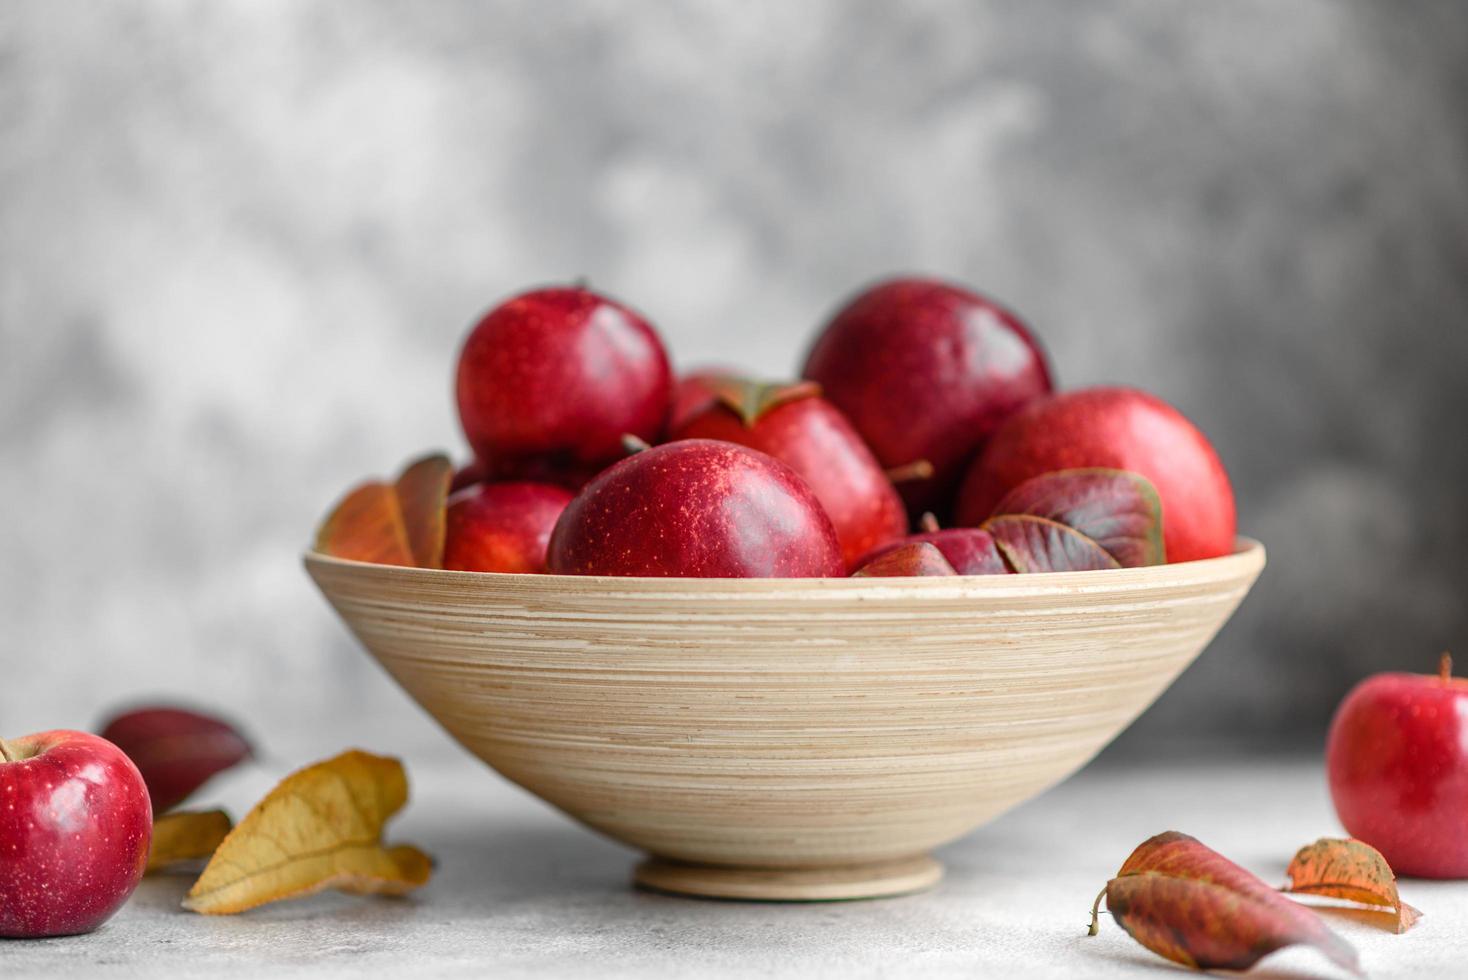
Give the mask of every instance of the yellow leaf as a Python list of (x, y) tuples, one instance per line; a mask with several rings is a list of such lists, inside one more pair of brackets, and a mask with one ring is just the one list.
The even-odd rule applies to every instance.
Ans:
[(225, 839), (184, 900), (183, 908), (205, 914), (233, 914), (270, 902), (336, 888), (358, 894), (402, 894), (426, 883), (432, 872), (432, 860), (412, 846), (384, 847), (380, 840), (383, 823), (407, 802), (407, 780), (400, 761), (354, 750), (292, 773), (258, 804)]
[(145, 873), (152, 874), (174, 863), (209, 858), (230, 832), (232, 823), (228, 815), (222, 810), (204, 811), (175, 811), (161, 816), (154, 823), (151, 847)]

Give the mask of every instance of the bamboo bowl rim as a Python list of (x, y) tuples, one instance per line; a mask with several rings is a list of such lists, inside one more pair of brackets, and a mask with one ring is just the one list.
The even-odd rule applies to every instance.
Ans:
[(501, 585), (509, 589), (558, 593), (684, 597), (779, 595), (802, 599), (983, 596), (1066, 595), (1224, 582), (1259, 573), (1265, 562), (1265, 548), (1259, 540), (1239, 535), (1231, 555), (1151, 566), (1067, 572), (1039, 572), (1005, 575), (918, 576), (907, 577), (733, 578), (601, 576), (467, 571), (384, 564), (345, 559), (306, 549), (303, 562), (359, 571), (368, 574), (436, 579), (459, 584)]

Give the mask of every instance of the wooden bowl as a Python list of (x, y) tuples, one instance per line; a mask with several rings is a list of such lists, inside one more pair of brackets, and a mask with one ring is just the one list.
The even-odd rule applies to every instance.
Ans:
[(388, 672), (457, 739), (502, 774), (596, 830), (648, 852), (635, 880), (649, 888), (708, 896), (778, 900), (843, 899), (905, 893), (932, 885), (943, 873), (928, 853), (1074, 773), (1148, 707), (1209, 642), (1239, 604), (1265, 564), (1263, 546), (1242, 538), (1234, 555), (1175, 565), (1091, 572), (948, 578), (832, 579), (652, 579), (470, 573), (364, 564), (307, 553), (305, 566), (337, 612)]

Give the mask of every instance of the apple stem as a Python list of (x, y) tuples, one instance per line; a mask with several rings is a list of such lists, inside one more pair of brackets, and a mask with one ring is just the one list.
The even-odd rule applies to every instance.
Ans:
[(1452, 666), (1452, 658), (1450, 652), (1445, 651), (1441, 655), (1439, 665), (1439, 671), (1441, 679), (1446, 682), (1451, 680)]
[(624, 450), (629, 456), (651, 448), (649, 443), (634, 434), (629, 433), (622, 435), (621, 442)]
[(17, 761), (19, 757), (17, 753), (11, 749), (4, 739), (0, 737), (0, 761), (7, 762), (12, 762)]
[(888, 479), (895, 484), (921, 480), (931, 479), (934, 474), (934, 469), (929, 460), (920, 459), (915, 461), (885, 470)]
[(931, 512), (926, 512), (919, 518), (919, 527), (922, 532), (927, 533), (933, 533), (940, 530), (941, 526), (935, 515)]
[(1103, 887), (1096, 899), (1091, 912), (1091, 920), (1087, 935), (1090, 936), (1096, 936), (1099, 931), (1099, 907), (1102, 900), (1107, 894), (1107, 888)]

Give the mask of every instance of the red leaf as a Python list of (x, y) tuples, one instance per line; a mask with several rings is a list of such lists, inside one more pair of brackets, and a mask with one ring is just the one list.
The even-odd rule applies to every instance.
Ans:
[(446, 533), (446, 503), (453, 477), (453, 466), (445, 455), (430, 455), (417, 460), (404, 469), (396, 481), (395, 489), (409, 546), (415, 563), (420, 567), (442, 568)]
[(1286, 898), (1263, 881), (1188, 835), (1169, 831), (1147, 840), (1132, 853), (1098, 898), (1092, 916), (1091, 935), (1097, 934), (1097, 910), (1103, 897), (1112, 916), (1139, 944), (1172, 961), (1195, 968), (1244, 970), (1278, 949), (1297, 944), (1313, 945), (1336, 964), (1356, 974), (1361, 974), (1355, 949), (1328, 928), (1316, 913)]
[(1140, 474), (1116, 469), (1086, 468), (1051, 472), (1027, 480), (1010, 491), (995, 508), (994, 515), (1029, 515), (1046, 518), (1067, 526), (1092, 539), (1125, 568), (1165, 563), (1160, 498), (1150, 481)]
[(876, 556), (852, 573), (852, 577), (954, 576), (958, 574), (940, 550), (932, 544), (918, 541), (901, 544)]
[(1071, 527), (1046, 518), (1027, 515), (1002, 515), (988, 519), (981, 527), (993, 537), (996, 546), (1013, 569), (1019, 573), (1036, 572), (1097, 570), (1121, 567), (1116, 559), (1092, 539)]
[(355, 488), (333, 509), (318, 529), (315, 546), (318, 552), (340, 558), (382, 564), (441, 568), (446, 524), (446, 501), (453, 478), (452, 466), (446, 456), (435, 454), (418, 459), (405, 468), (392, 486), (381, 481), (369, 481)]
[(183, 801), (213, 776), (250, 757), (252, 748), (235, 728), (222, 720), (181, 708), (157, 706), (138, 709), (116, 716), (104, 726), (100, 735), (120, 748), (137, 766), (149, 791), (155, 818)]
[(1389, 908), (1395, 911), (1395, 931), (1402, 934), (1412, 927), (1421, 916), (1420, 912), (1400, 899), (1394, 873), (1380, 852), (1360, 840), (1323, 838), (1297, 851), (1286, 872), (1290, 882), (1284, 892), (1331, 897), (1363, 904)]

